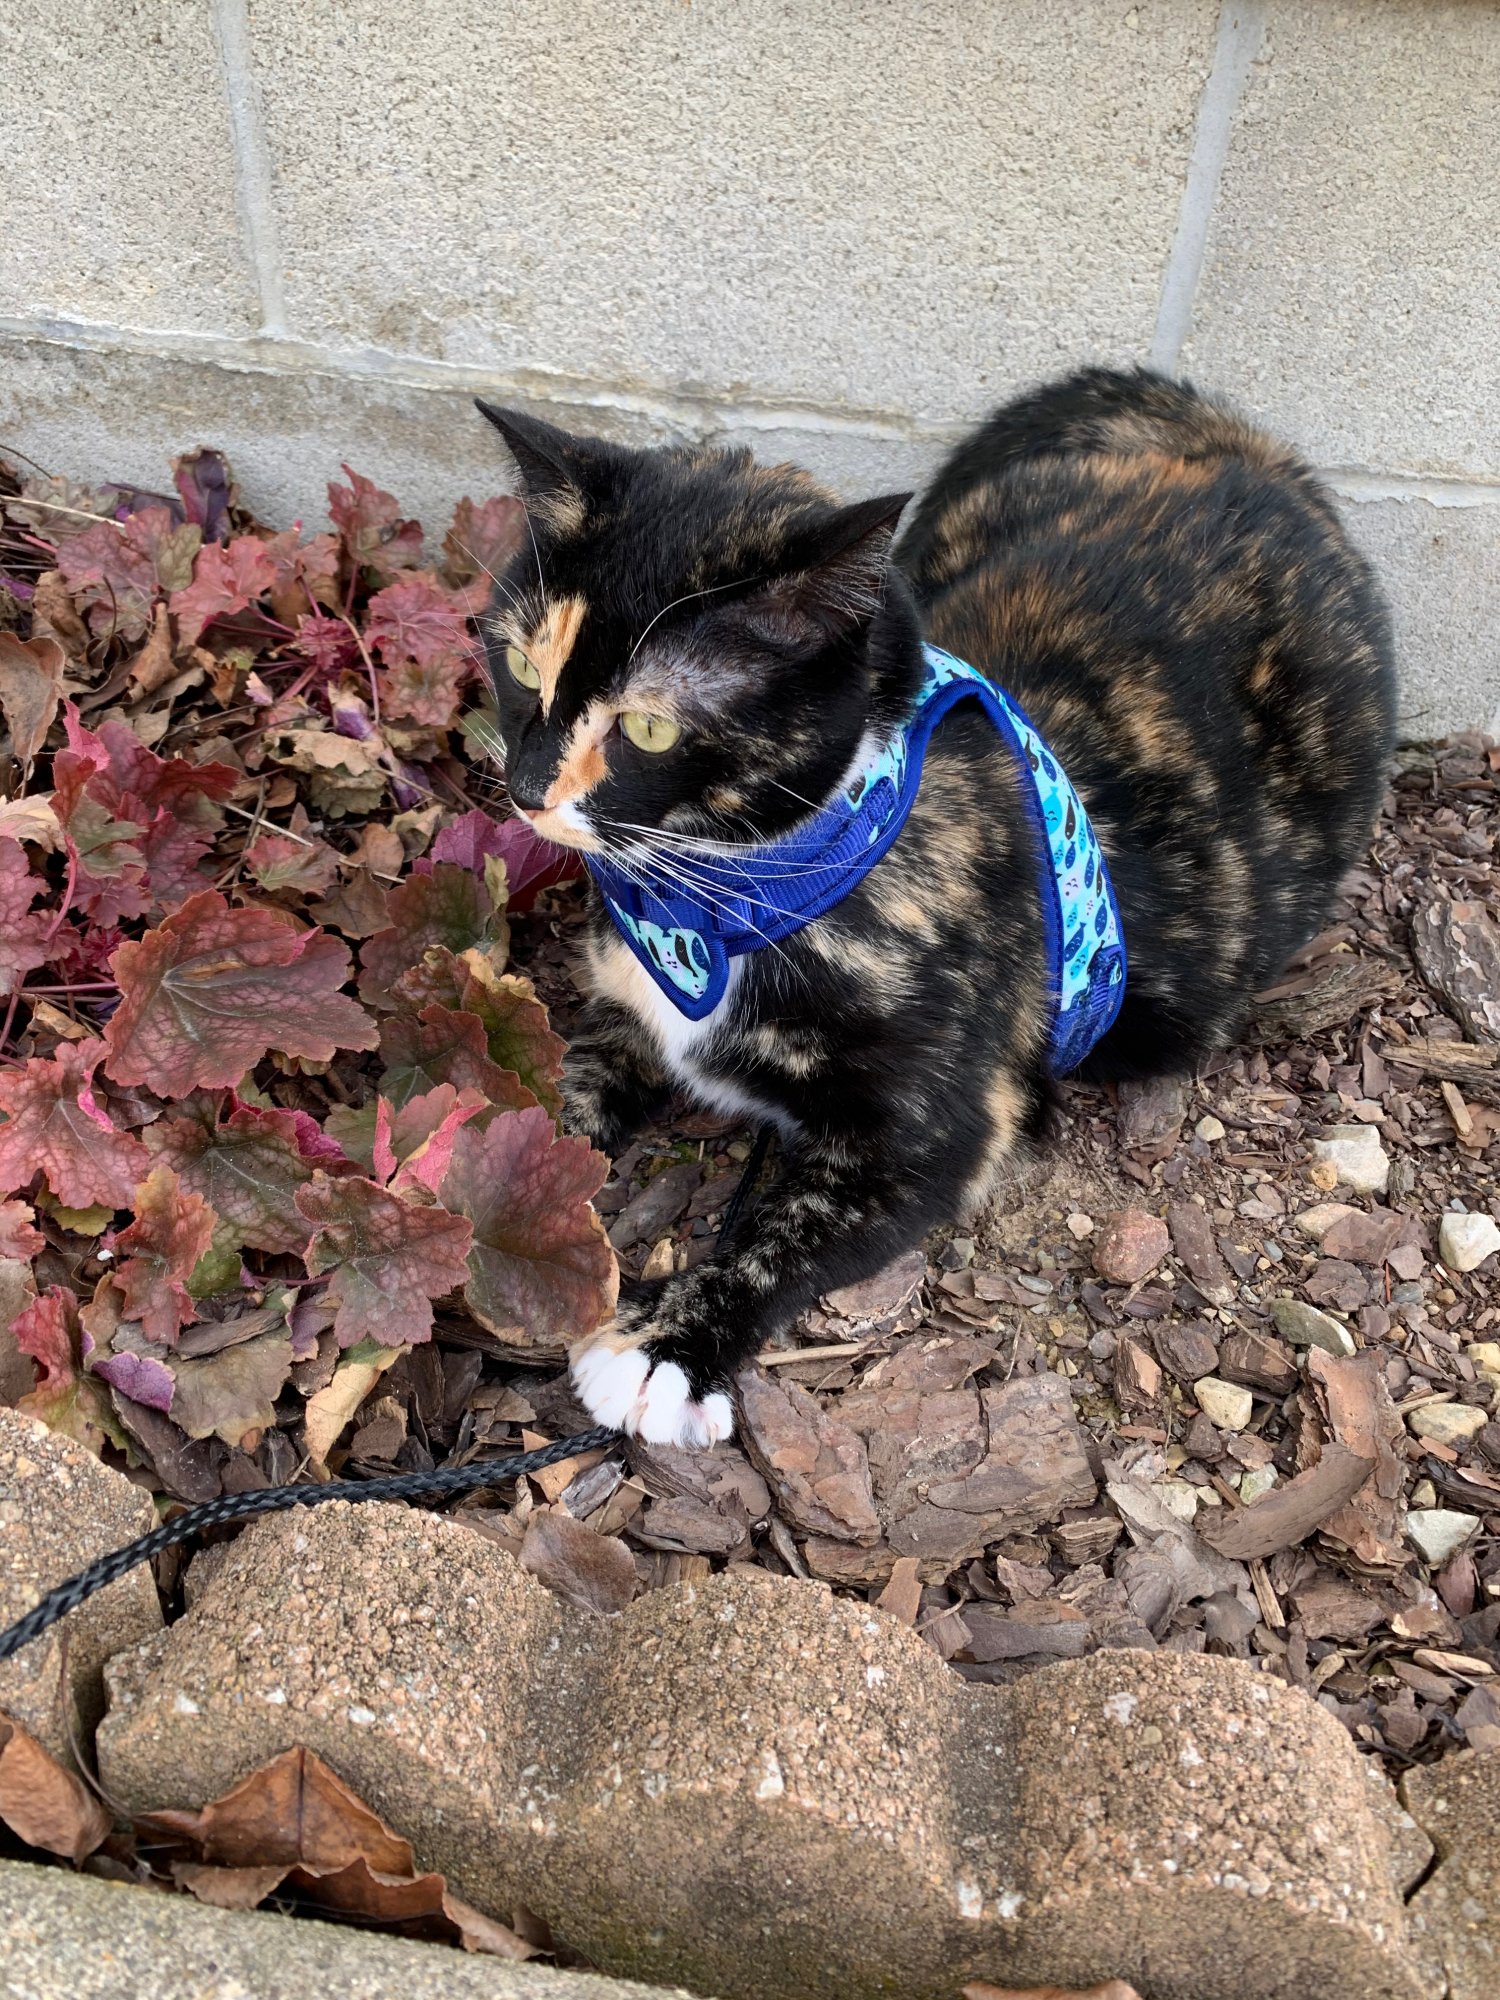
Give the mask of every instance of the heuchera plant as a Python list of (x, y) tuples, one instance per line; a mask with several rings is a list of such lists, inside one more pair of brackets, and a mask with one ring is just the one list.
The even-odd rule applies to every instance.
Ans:
[(193, 1441), (216, 1437), (246, 1453), (276, 1424), (320, 1461), (384, 1365), (433, 1335), (435, 1312), (467, 1317), (518, 1358), (553, 1358), (612, 1309), (618, 1270), (592, 1203), (607, 1163), (557, 1128), (560, 1043), (528, 980), (508, 970), (509, 918), (571, 872), (571, 858), (492, 813), (475, 618), (523, 526), (517, 500), (461, 501), (435, 564), (393, 498), (356, 473), (328, 489), (332, 532), (272, 531), (246, 514), (224, 459), (203, 450), (176, 462), (171, 492), (82, 486), (0, 465), (0, 1249), (0, 1364), (21, 1406), (97, 1450), (123, 1453), (169, 1488)]

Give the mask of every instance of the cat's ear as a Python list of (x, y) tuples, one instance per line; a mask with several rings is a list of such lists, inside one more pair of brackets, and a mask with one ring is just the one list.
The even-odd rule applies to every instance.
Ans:
[(883, 597), (892, 541), (899, 518), (912, 495), (900, 492), (848, 505), (796, 538), (783, 555), (783, 572), (749, 600), (750, 609), (780, 625), (789, 638), (801, 630), (809, 636), (832, 636), (867, 622), (879, 608)]
[(589, 453), (588, 443), (545, 421), (476, 399), (476, 407), (500, 433), (520, 470), (523, 496), (530, 512), (558, 521), (581, 507)]

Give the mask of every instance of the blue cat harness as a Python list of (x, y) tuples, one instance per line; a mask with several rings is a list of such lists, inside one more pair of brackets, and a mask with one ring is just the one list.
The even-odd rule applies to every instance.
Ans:
[(1021, 789), (1042, 859), (1040, 888), (1053, 1016), (1049, 1040), (1049, 1068), (1057, 1077), (1077, 1068), (1114, 1022), (1124, 997), (1127, 963), (1123, 928), (1105, 859), (1087, 814), (1063, 771), (1019, 705), (978, 670), (936, 647), (927, 646), (925, 680), (908, 720), (808, 822), (788, 835), (755, 847), (695, 850), (675, 877), (632, 857), (630, 876), (601, 856), (584, 857), (616, 927), (655, 984), (689, 1020), (710, 1015), (727, 991), (732, 958), (774, 945), (820, 917), (842, 900), (877, 863), (899, 835), (918, 794), (927, 744), (939, 720), (962, 699), (977, 699), (1017, 758), (1023, 781)]

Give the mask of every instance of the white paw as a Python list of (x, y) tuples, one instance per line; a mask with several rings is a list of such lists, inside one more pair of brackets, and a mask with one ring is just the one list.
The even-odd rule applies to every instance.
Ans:
[(699, 1401), (691, 1396), (687, 1376), (678, 1364), (666, 1361), (651, 1367), (647, 1354), (638, 1346), (621, 1347), (608, 1335), (573, 1350), (570, 1367), (575, 1390), (593, 1419), (650, 1442), (688, 1448), (706, 1448), (731, 1437), (734, 1415), (728, 1395), (717, 1391)]

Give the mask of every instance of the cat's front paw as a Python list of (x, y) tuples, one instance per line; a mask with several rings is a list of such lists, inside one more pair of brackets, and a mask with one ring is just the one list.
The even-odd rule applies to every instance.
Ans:
[(703, 1449), (728, 1439), (733, 1431), (733, 1409), (728, 1394), (721, 1389), (695, 1395), (687, 1374), (677, 1362), (666, 1357), (644, 1327), (623, 1330), (618, 1327), (577, 1344), (569, 1353), (574, 1390), (594, 1420), (651, 1443)]
[(562, 1121), (564, 1132), (582, 1138), (608, 1158), (615, 1158), (629, 1141), (624, 1121), (610, 1101), (608, 1082), (595, 1061), (573, 1062), (565, 1057), (561, 1079)]

